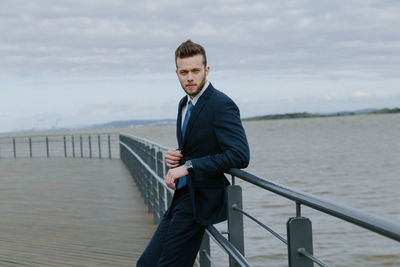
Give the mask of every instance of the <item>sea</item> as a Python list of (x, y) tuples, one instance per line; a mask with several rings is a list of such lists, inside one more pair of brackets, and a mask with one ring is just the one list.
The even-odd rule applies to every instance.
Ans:
[[(386, 114), (384, 115), (363, 115), (320, 118), (250, 121), (243, 122), (250, 147), (251, 159), (246, 171), (272, 182), (311, 194), (338, 204), (353, 208), (371, 215), (400, 224), (400, 114)], [(329, 266), (400, 266), (400, 243), (336, 218), (303, 206), (301, 215), (308, 218), (312, 221), (314, 255)], [(297, 214), (295, 204), (291, 201), (238, 179), (236, 183), (243, 187), (243, 207), (250, 214), (286, 238), (286, 221)], [(250, 219), (244, 218), (245, 254), (252, 266), (288, 266), (287, 246)], [(175, 131), (175, 125), (155, 127), (142, 127), (123, 130), (174, 149), (177, 147)], [(228, 258), (219, 246), (211, 241), (211, 254), (216, 266), (228, 266)], [(215, 226), (222, 231), (228, 230), (225, 222)]]

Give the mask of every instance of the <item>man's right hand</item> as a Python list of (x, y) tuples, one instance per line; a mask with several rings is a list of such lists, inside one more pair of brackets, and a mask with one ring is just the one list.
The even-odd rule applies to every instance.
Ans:
[(166, 165), (170, 168), (175, 168), (179, 166), (179, 162), (182, 157), (181, 151), (177, 150), (168, 150), (166, 153), (165, 157)]

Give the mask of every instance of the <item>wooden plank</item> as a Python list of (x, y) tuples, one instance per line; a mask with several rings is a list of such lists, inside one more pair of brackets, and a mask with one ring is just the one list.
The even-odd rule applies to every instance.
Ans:
[(156, 227), (153, 223), (152, 215), (147, 213), (147, 208), (126, 168), (120, 160), (67, 158), (0, 159), (0, 266), (134, 266), (138, 258), (148, 242)]

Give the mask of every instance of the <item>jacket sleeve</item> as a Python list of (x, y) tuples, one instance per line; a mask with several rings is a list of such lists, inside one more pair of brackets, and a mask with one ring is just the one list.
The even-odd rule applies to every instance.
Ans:
[(197, 176), (212, 176), (220, 174), (227, 171), (232, 168), (246, 168), (249, 163), (250, 154), (247, 139), (241, 122), (239, 109), (231, 99), (228, 99), (220, 104), (216, 105), (216, 110), (214, 114), (213, 127), (220, 153), (206, 156), (200, 158), (192, 159), (193, 169)]

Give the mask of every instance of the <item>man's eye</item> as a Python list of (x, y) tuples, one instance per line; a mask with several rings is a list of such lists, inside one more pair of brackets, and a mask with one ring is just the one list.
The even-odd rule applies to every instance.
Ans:
[(185, 75), (189, 72), (185, 71), (180, 72), (181, 75)]

